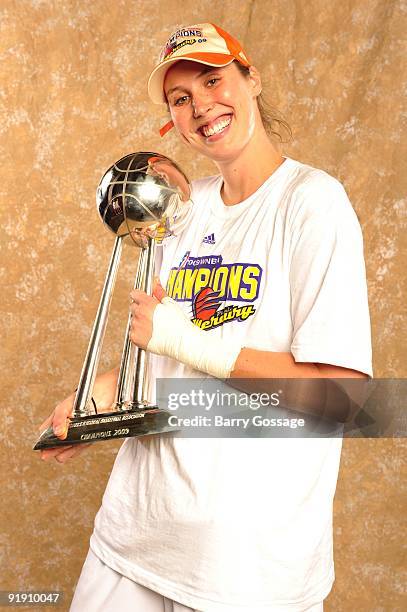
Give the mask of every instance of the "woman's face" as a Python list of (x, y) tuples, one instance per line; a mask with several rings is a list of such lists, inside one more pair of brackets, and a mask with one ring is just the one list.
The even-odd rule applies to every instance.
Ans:
[(166, 73), (164, 88), (173, 122), (182, 139), (194, 149), (217, 162), (234, 161), (251, 139), (256, 129), (256, 122), (260, 121), (256, 98), (262, 89), (258, 72), (254, 67), (250, 67), (250, 76), (244, 77), (234, 63), (219, 68), (207, 66), (196, 62), (181, 60), (173, 65)]

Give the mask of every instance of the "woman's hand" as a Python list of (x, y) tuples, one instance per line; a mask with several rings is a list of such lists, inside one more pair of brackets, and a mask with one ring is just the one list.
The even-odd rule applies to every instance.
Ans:
[(155, 308), (166, 294), (163, 288), (156, 278), (152, 296), (147, 295), (144, 291), (138, 290), (133, 290), (130, 294), (132, 301), (130, 308), (132, 314), (132, 318), (129, 337), (134, 344), (145, 350), (152, 336), (153, 330), (153, 317)]
[[(52, 425), (54, 433), (61, 441), (67, 437), (68, 419), (72, 415), (72, 411), (75, 393), (73, 393), (57, 405), (49, 417), (40, 425), (39, 429), (40, 433)], [(41, 450), (40, 455), (41, 459), (46, 461), (54, 458), (59, 463), (64, 463), (68, 460), (80, 454), (90, 446), (90, 443), (67, 445)]]
[[(116, 368), (97, 377), (95, 383), (93, 391), (93, 396), (99, 413), (101, 413), (109, 411), (114, 401), (119, 370)], [(52, 425), (55, 435), (62, 440), (66, 438), (69, 419), (71, 417), (75, 396), (75, 391), (56, 406), (56, 407), (47, 419), (40, 425), (39, 429), (40, 433)], [(68, 460), (79, 455), (93, 443), (80, 443), (82, 444), (67, 445), (46, 449), (40, 451), (40, 458), (46, 461), (54, 459), (59, 463), (64, 463)]]

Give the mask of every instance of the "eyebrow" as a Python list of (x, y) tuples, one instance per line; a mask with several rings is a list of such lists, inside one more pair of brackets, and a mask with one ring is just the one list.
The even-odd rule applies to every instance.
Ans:
[[(223, 66), (205, 66), (205, 68), (199, 73), (198, 74), (196, 78), (198, 78), (206, 74), (207, 73), (215, 70), (222, 67)], [(166, 92), (166, 96), (170, 95), (172, 93), (177, 90), (184, 90), (183, 86), (177, 85)]]

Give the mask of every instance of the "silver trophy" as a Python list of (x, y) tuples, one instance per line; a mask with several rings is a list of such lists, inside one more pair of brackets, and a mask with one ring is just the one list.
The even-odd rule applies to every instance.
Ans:
[(190, 185), (185, 175), (172, 160), (160, 154), (151, 152), (138, 152), (123, 157), (109, 168), (100, 181), (96, 196), (97, 208), (102, 221), (116, 236), (113, 250), (86, 356), (80, 378), (68, 427), (67, 436), (63, 441), (54, 435), (52, 427), (44, 430), (34, 446), (34, 450), (94, 441), (154, 434), (175, 430), (167, 424), (170, 413), (145, 401), (147, 356), (145, 351), (135, 346), (129, 339), (131, 314), (128, 319), (115, 400), (110, 412), (97, 413), (97, 407), (92, 399), (92, 392), (100, 358), (110, 305), (124, 242), (141, 247), (134, 287), (151, 295), (153, 280), (156, 248), (168, 237), (181, 231), (188, 223), (192, 205)]

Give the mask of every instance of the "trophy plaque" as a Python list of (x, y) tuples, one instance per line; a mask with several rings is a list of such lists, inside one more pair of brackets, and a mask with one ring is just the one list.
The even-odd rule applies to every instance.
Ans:
[(147, 356), (146, 351), (135, 346), (129, 339), (131, 313), (128, 318), (117, 386), (115, 402), (109, 412), (98, 413), (92, 394), (117, 273), (124, 242), (139, 247), (140, 252), (134, 286), (151, 295), (153, 280), (156, 248), (167, 238), (182, 231), (188, 222), (192, 206), (190, 185), (185, 175), (173, 160), (158, 153), (148, 152), (137, 152), (125, 156), (110, 167), (101, 179), (96, 195), (97, 210), (105, 226), (115, 234), (115, 242), (91, 336), (74, 401), (72, 415), (68, 420), (68, 430), (66, 438), (62, 440), (54, 434), (52, 426), (43, 431), (34, 446), (34, 450), (112, 439), (156, 434), (177, 430), (168, 425), (169, 412), (147, 402), (145, 398)]

